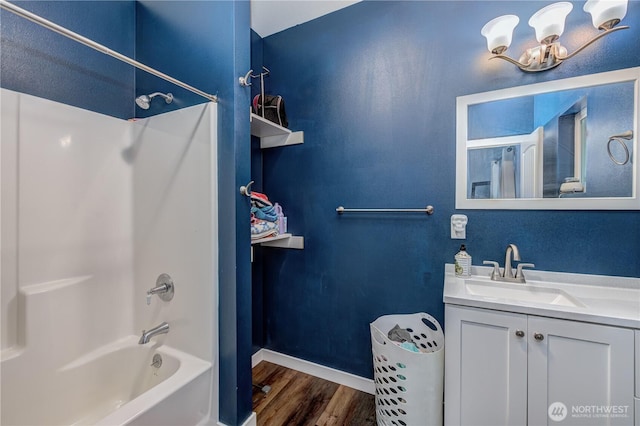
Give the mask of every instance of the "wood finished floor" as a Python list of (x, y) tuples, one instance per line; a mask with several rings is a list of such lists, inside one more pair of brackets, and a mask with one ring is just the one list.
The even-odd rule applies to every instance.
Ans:
[(360, 426), (375, 425), (375, 397), (369, 394), (271, 363), (263, 361), (253, 368), (253, 384), (268, 385), (272, 388), (266, 395), (254, 386), (253, 391), (253, 409), (257, 414), (257, 425), (262, 426), (295, 426), (299, 425), (312, 426), (339, 425)]

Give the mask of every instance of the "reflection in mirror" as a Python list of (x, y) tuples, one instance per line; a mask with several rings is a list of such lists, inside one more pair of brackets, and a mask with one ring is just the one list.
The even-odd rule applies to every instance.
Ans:
[[(618, 198), (636, 200), (637, 174), (634, 156), (638, 115), (638, 67), (632, 69), (520, 87), (458, 98), (458, 121), (458, 137), (457, 208), (597, 208), (586, 200)], [(606, 85), (603, 75), (613, 76)], [(625, 208), (615, 204), (609, 207), (600, 202), (606, 208)], [(637, 202), (628, 205), (639, 209)], [(551, 201), (541, 205), (541, 199)], [(584, 201), (571, 201), (580, 198)]]
[(520, 145), (509, 145), (504, 147), (493, 147), (469, 150), (469, 157), (468, 166), (470, 173), (469, 179), (470, 189), (469, 198), (518, 198), (522, 196), (520, 187), (521, 183), (517, 178), (515, 171), (521, 168), (518, 161), (519, 157)]
[[(555, 198), (569, 195), (587, 197), (629, 197), (632, 191), (632, 167), (616, 167), (607, 154), (605, 143), (609, 136), (624, 130), (633, 128), (633, 81), (600, 86), (527, 96), (473, 105), (468, 108), (468, 198)], [(490, 190), (488, 194), (480, 193), (472, 194), (473, 187), (484, 181), (489, 181)], [(499, 117), (502, 123), (493, 123)]]

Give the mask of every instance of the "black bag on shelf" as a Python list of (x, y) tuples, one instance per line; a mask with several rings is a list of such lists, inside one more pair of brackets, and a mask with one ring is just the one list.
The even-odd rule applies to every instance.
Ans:
[(253, 100), (252, 106), (253, 110), (256, 115), (263, 116), (262, 112), (262, 108), (264, 108), (264, 118), (265, 118), (283, 127), (288, 128), (288, 121), (286, 115), (284, 101), (280, 95), (266, 95), (263, 103), (261, 95), (256, 95)]

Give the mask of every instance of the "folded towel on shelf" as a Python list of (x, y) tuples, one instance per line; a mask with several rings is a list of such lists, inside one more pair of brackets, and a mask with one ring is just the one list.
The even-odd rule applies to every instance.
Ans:
[(272, 206), (272, 203), (271, 203), (266, 195), (255, 191), (250, 192), (250, 197), (252, 205), (253, 206), (260, 208), (261, 207)]
[(254, 206), (255, 207), (251, 207), (251, 213), (255, 215), (256, 218), (272, 222), (276, 222), (278, 217), (276, 211), (273, 206), (267, 206), (259, 208)]
[(278, 235), (278, 227), (276, 222), (272, 222), (259, 219), (252, 215), (251, 222), (251, 239), (254, 240), (274, 236)]

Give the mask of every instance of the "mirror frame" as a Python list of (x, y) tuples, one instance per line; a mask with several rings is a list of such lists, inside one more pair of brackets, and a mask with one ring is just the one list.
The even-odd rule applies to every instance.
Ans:
[[(456, 209), (504, 209), (541, 210), (640, 210), (640, 180), (638, 152), (638, 138), (640, 119), (640, 67), (634, 67), (614, 71), (556, 80), (456, 97)], [(568, 90), (630, 81), (634, 82), (633, 140), (629, 141), (632, 145), (633, 180), (631, 197), (606, 197), (555, 198), (467, 199), (467, 164), (468, 106), (480, 103), (565, 90)]]

